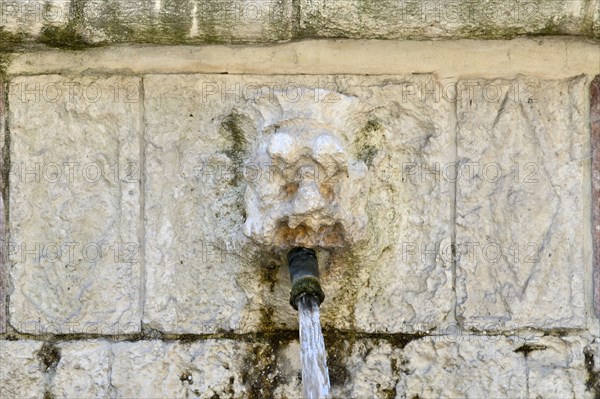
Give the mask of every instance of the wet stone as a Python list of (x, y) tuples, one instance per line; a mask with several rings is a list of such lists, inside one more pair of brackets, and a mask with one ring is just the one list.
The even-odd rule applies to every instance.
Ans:
[[(284, 248), (274, 248), (251, 241), (242, 231), (250, 213), (245, 209), (248, 184), (274, 183), (268, 164), (246, 165), (264, 129), (289, 126), (279, 119), (289, 115), (331, 128), (343, 143), (349, 159), (366, 166), (366, 176), (350, 189), (366, 188), (357, 200), (341, 202), (340, 209), (352, 218), (366, 214), (369, 222), (351, 247), (318, 251), (322, 287), (327, 296), (321, 307), (323, 325), (338, 328), (354, 328), (358, 331), (420, 331), (446, 322), (452, 310), (451, 182), (441, 177), (442, 167), (453, 161), (452, 104), (441, 96), (451, 83), (428, 76), (355, 77), (351, 76), (153, 75), (145, 77), (146, 140), (146, 293), (144, 324), (161, 331), (182, 333), (247, 332), (297, 328), (296, 314), (289, 304), (290, 286)], [(303, 228), (319, 222), (311, 218)], [(281, 186), (271, 192), (286, 192)]]

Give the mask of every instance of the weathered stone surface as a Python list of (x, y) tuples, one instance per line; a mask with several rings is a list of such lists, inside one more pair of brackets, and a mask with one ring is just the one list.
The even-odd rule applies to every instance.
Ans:
[(323, 0), (302, 0), (300, 6), (301, 13), (300, 30), (305, 36), (320, 37), (375, 38), (385, 39), (466, 38), (466, 37), (507, 38), (522, 34), (577, 34), (581, 32), (588, 5), (586, 1), (580, 0), (559, 1), (555, 0), (544, 0), (510, 3), (501, 0), (471, 1), (443, 1), (431, 0), (373, 1), (345, 0), (330, 2)]
[[(298, 342), (289, 338), (250, 342), (225, 339), (211, 339), (192, 342), (150, 340), (133, 342), (110, 342), (99, 340), (72, 341), (51, 345), (36, 341), (0, 341), (0, 397), (41, 397), (45, 396), (86, 398), (99, 397), (249, 397), (298, 397), (302, 395), (301, 367)], [(403, 344), (392, 338), (352, 338), (348, 340), (342, 336), (329, 337), (328, 361), (333, 397), (465, 397), (469, 398), (496, 397), (526, 398), (531, 397), (553, 398), (557, 397), (594, 398), (597, 391), (598, 345), (587, 338), (576, 336), (485, 336), (471, 334), (423, 337)]]
[(86, 29), (85, 37), (92, 42), (141, 42), (178, 44), (200, 42), (270, 42), (290, 39), (292, 24), (292, 5), (290, 0), (260, 2), (245, 0), (215, 0), (201, 1), (173, 0), (163, 1), (159, 0), (137, 3), (125, 0), (114, 1), (109, 3), (101, 0), (92, 0), (85, 3), (84, 17)]
[(8, 282), (8, 272), (6, 248), (7, 237), (6, 236), (6, 215), (4, 202), (5, 184), (5, 164), (4, 160), (5, 148), (5, 130), (4, 81), (0, 78), (0, 177), (0, 205), (0, 333), (6, 332), (6, 301)]
[(466, 397), (470, 398), (491, 397), (527, 398), (526, 367), (523, 357), (514, 351), (518, 344), (504, 337), (485, 337), (449, 336), (423, 339), (411, 342), (403, 350), (398, 366), (405, 376), (396, 384), (396, 392), (402, 392), (408, 397)]
[[(537, 337), (529, 342), (520, 337), (461, 335), (450, 335), (423, 338), (411, 341), (403, 348), (383, 339), (362, 339), (351, 342), (341, 342), (329, 348), (329, 364), (333, 397), (400, 397), (489, 398), (496, 397), (525, 398), (532, 397), (555, 398), (572, 397), (593, 399), (595, 392), (586, 386), (589, 376), (584, 366), (586, 340), (576, 337)], [(297, 342), (292, 342), (279, 353), (280, 373), (287, 375), (276, 388), (277, 397), (296, 397), (302, 393), (301, 381), (292, 379), (292, 371), (300, 368)]]
[(446, 178), (447, 168), (454, 158), (454, 139), (451, 103), (448, 96), (454, 84), (428, 76), (416, 77), (383, 77), (379, 79), (350, 78), (336, 83), (342, 92), (354, 95), (367, 104), (366, 123), (355, 137), (356, 150), (369, 166), (370, 193), (367, 200), (367, 213), (369, 217), (369, 237), (364, 246), (354, 249), (354, 260), (338, 256), (331, 261), (332, 287), (324, 291), (330, 294), (331, 302), (323, 308), (324, 312), (339, 301), (352, 303), (347, 315), (339, 305), (331, 308), (332, 314), (338, 314), (331, 326), (345, 326), (347, 321), (354, 319), (354, 327), (363, 331), (411, 332), (417, 330), (427, 330), (448, 321), (454, 299), (452, 289), (452, 253), (450, 244), (452, 231), (451, 181)]
[(595, 37), (600, 37), (600, 2), (596, 0), (594, 6), (592, 10), (593, 14), (592, 19), (592, 32)]
[(458, 152), (462, 173), (457, 185), (457, 216), (456, 237), (458, 254), (456, 287), (458, 304), (457, 315), (467, 327), (483, 330), (500, 330), (529, 326), (539, 328), (585, 328), (584, 281), (584, 209), (584, 162), (589, 129), (585, 122), (585, 76), (560, 81), (508, 80), (461, 81), (460, 85), (465, 89), (458, 103)]
[(42, 398), (45, 391), (45, 378), (40, 361), (37, 354), (42, 346), (42, 342), (26, 340), (22, 341), (12, 341), (0, 340), (0, 398)]
[[(363, 243), (343, 251), (320, 251), (321, 279), (327, 298), (321, 309), (325, 325), (371, 331), (401, 331), (423, 329), (446, 320), (452, 306), (451, 249), (449, 245), (451, 217), (450, 183), (442, 177), (442, 166), (453, 160), (451, 103), (442, 99), (443, 83), (429, 76), (367, 78), (363, 77), (255, 76), (173, 75), (145, 77), (145, 107), (147, 118), (146, 246), (147, 278), (144, 320), (150, 327), (173, 332), (215, 332), (220, 330), (253, 331), (273, 326), (292, 327), (297, 325), (296, 315), (288, 304), (289, 280), (284, 251), (250, 245), (242, 233), (244, 218), (243, 195), (247, 179), (269, 179), (267, 165), (260, 165), (258, 171), (243, 164), (255, 142), (251, 132), (259, 120), (244, 111), (247, 102), (261, 93), (272, 102), (259, 110), (268, 119), (282, 109), (292, 109), (299, 101), (300, 87), (311, 88), (302, 92), (313, 99), (295, 112), (308, 114), (310, 106), (330, 109), (324, 115), (339, 115), (337, 91), (355, 97), (360, 107), (338, 119), (350, 145), (350, 154), (368, 165), (367, 178), (371, 186), (366, 206), (369, 223)], [(286, 89), (277, 95), (275, 87)]]
[[(221, 122), (234, 104), (221, 101), (221, 93), (204, 97), (204, 92), (216, 79), (212, 76), (149, 76), (144, 79), (147, 132), (146, 130), (146, 196), (145, 201), (146, 229), (146, 260), (147, 276), (144, 320), (150, 327), (168, 331), (207, 333), (223, 330), (239, 329), (243, 310), (247, 299), (237, 280), (241, 267), (240, 254), (225, 254), (235, 251), (234, 244), (239, 241), (243, 221), (241, 189), (233, 183), (233, 175), (214, 169), (228, 165), (230, 158), (225, 152), (236, 147), (236, 143), (222, 131)], [(258, 288), (255, 280), (247, 283)]]
[(5, 332), (7, 323), (6, 310), (6, 300), (8, 293), (8, 261), (6, 252), (7, 246), (6, 244), (7, 240), (5, 226), (5, 211), (4, 202), (0, 194), (0, 272), (0, 334)]
[(43, 27), (58, 26), (65, 25), (69, 20), (71, 0), (53, 0), (49, 1), (29, 0), (0, 0), (0, 29), (14, 33), (38, 35)]
[(225, 340), (209, 340), (190, 344), (166, 343), (159, 341), (151, 341), (115, 344), (113, 348), (114, 358), (111, 373), (111, 383), (118, 397), (196, 397), (202, 398), (221, 397), (233, 397), (238, 398), (247, 397), (247, 388), (243, 384), (244, 374), (252, 372), (246, 367), (261, 367), (258, 363), (247, 365), (243, 363), (250, 348), (248, 344)]
[(591, 200), (592, 206), (592, 229), (593, 251), (593, 267), (592, 271), (593, 275), (594, 295), (593, 301), (596, 317), (600, 318), (600, 74), (592, 82), (590, 88), (590, 107), (592, 164), (591, 172), (592, 196)]
[(295, 3), (290, 0), (152, 0), (137, 2), (122, 0), (54, 0), (50, 1), (28, 0), (1, 0), (0, 5), (0, 37), (4, 38), (2, 32), (14, 34), (5, 37), (20, 44), (38, 41), (52, 46), (66, 48), (91, 47), (98, 43), (154, 43), (177, 44), (214, 43), (269, 43), (296, 39), (341, 37), (367, 39), (496, 38), (509, 38), (521, 35), (581, 35), (598, 37), (600, 14), (596, 0), (537, 0), (508, 3), (501, 0), (472, 1), (466, 0), (439, 1), (433, 0), (370, 1), (356, 0), (325, 1), (305, 0)]
[(109, 334), (128, 333), (140, 330), (140, 245), (138, 240), (140, 217), (139, 187), (140, 183), (139, 78), (74, 78), (49, 75), (15, 78), (12, 82), (10, 93), (11, 148), (10, 197), (10, 226), (11, 230), (10, 259), (14, 265), (10, 278), (15, 289), (10, 298), (10, 321), (17, 330), (37, 334), (43, 332), (80, 332)]
[[(339, 122), (352, 117), (348, 110), (356, 107), (358, 102), (355, 98), (324, 90), (319, 93), (323, 96), (337, 96), (336, 108), (324, 107), (315, 107), (311, 89), (306, 89), (310, 94), (301, 96), (304, 103), (297, 102), (255, 122), (258, 135), (254, 140), (252, 153), (244, 165), (271, 165), (269, 179), (248, 179), (244, 194), (246, 218), (243, 234), (261, 245), (286, 250), (296, 247), (315, 247), (332, 248), (352, 246), (362, 239), (367, 223), (365, 208), (368, 189), (367, 166), (363, 160), (352, 159), (348, 152), (350, 148), (343, 130), (337, 130)], [(267, 97), (253, 104), (258, 115), (262, 110), (270, 108)], [(285, 103), (279, 97), (278, 103)]]
[(112, 344), (105, 341), (74, 341), (60, 344), (61, 359), (57, 365), (51, 383), (50, 391), (54, 398), (88, 398), (113, 397), (114, 388), (111, 383)]
[(537, 349), (528, 353), (526, 359), (529, 397), (556, 398), (568, 397), (583, 398), (595, 398), (596, 392), (590, 388), (586, 387), (586, 382), (589, 377), (585, 364), (585, 348), (586, 342), (576, 337), (540, 337), (533, 347)]

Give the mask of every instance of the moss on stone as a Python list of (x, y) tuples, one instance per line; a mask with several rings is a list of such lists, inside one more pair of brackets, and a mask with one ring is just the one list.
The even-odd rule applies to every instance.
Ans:
[(269, 253), (261, 252), (257, 255), (255, 263), (259, 265), (259, 280), (260, 284), (269, 288), (269, 292), (273, 294), (280, 266), (282, 264), (281, 260), (276, 257), (276, 255)]
[(70, 4), (69, 15), (69, 21), (64, 25), (59, 26), (47, 25), (43, 27), (37, 39), (38, 42), (46, 45), (52, 47), (71, 50), (80, 50), (96, 46), (88, 42), (81, 33), (85, 24), (84, 15), (84, 11), (86, 0), (72, 0)]
[(110, 41), (118, 41), (131, 39), (132, 29), (122, 23), (122, 15), (121, 11), (116, 3), (107, 2), (103, 4), (102, 17), (99, 23), (94, 23), (94, 25), (98, 25), (108, 37)]
[(270, 307), (261, 307), (260, 312), (259, 331), (270, 334), (276, 332), (276, 326), (273, 319), (274, 310)]
[(600, 377), (595, 370), (595, 359), (594, 355), (587, 347), (584, 351), (584, 361), (588, 377), (585, 383), (586, 390), (590, 392), (594, 395), (594, 399), (600, 399)]
[(26, 35), (22, 33), (14, 33), (6, 30), (4, 26), (0, 26), (0, 52), (8, 52), (12, 51), (22, 44), (24, 40)]
[(21, 46), (25, 40), (26, 35), (22, 33), (15, 33), (5, 30), (6, 27), (0, 26), (0, 78), (2, 78), (6, 73), (10, 59), (11, 53)]
[(88, 43), (85, 39), (71, 23), (65, 26), (46, 26), (40, 31), (39, 42), (55, 48), (74, 50), (81, 50), (92, 46), (92, 44)]
[(512, 39), (528, 33), (524, 27), (502, 27), (500, 28), (492, 26), (481, 25), (479, 26), (473, 26), (465, 27), (459, 30), (457, 37), (465, 38), (498, 40), (499, 39)]
[(375, 119), (369, 119), (364, 127), (358, 133), (354, 143), (357, 153), (357, 158), (363, 161), (367, 166), (372, 167), (373, 160), (378, 153), (377, 147), (375, 143), (378, 138), (378, 133), (382, 125)]
[(230, 144), (228, 149), (223, 152), (229, 157), (232, 162), (233, 172), (233, 178), (231, 182), (231, 186), (238, 186), (241, 182), (243, 178), (243, 165), (244, 155), (246, 152), (248, 143), (244, 134), (242, 126), (245, 121), (243, 116), (233, 113), (224, 118), (221, 124), (221, 133), (226, 137)]
[(559, 35), (564, 34), (564, 28), (563, 30), (562, 25), (560, 22), (556, 22), (553, 20), (549, 20), (543, 28), (536, 32), (536, 35), (544, 36)]
[(41, 364), (42, 371), (46, 372), (50, 370), (54, 370), (60, 361), (61, 357), (60, 349), (53, 344), (54, 343), (44, 342), (37, 354)]
[(348, 362), (348, 358), (351, 354), (351, 350), (356, 341), (356, 335), (353, 333), (339, 334), (339, 331), (326, 329), (323, 332), (326, 351), (327, 351), (327, 363), (331, 386), (345, 386), (350, 380), (351, 374), (346, 366)]
[(241, 382), (245, 385), (248, 390), (247, 395), (248, 399), (270, 398), (274, 398), (274, 393), (277, 387), (286, 382), (281, 370), (278, 358), (281, 349), (292, 341), (297, 339), (297, 332), (291, 331), (276, 331), (272, 330), (269, 333), (256, 336), (251, 348), (244, 359), (244, 364)]

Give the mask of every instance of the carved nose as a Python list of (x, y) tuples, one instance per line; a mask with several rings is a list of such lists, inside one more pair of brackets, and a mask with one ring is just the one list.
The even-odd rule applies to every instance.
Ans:
[(320, 211), (326, 206), (326, 200), (321, 194), (315, 181), (304, 181), (301, 182), (293, 202), (293, 210), (294, 214), (305, 214)]

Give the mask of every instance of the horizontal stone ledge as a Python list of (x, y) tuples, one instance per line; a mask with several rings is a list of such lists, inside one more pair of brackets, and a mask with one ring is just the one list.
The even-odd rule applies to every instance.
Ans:
[(543, 38), (522, 38), (511, 40), (486, 41), (480, 40), (427, 41), (343, 40), (314, 40), (265, 46), (137, 46), (123, 45), (75, 51), (49, 50), (15, 53), (7, 69), (7, 75), (29, 75), (53, 73), (142, 74), (198, 73), (263, 74), (412, 74), (434, 73), (444, 77), (510, 77), (521, 74), (558, 79), (580, 74), (600, 74), (600, 46), (592, 41), (568, 37)]

